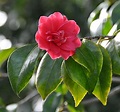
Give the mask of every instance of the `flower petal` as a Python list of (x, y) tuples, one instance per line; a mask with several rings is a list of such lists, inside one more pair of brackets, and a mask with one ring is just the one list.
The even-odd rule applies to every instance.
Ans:
[[(56, 12), (47, 17), (45, 16), (41, 16), (39, 20), (38, 30), (35, 36), (36, 37), (36, 41), (38, 44), (39, 48), (46, 50), (51, 57), (52, 59), (56, 59), (61, 57), (65, 59), (65, 60), (67, 59), (75, 53), (75, 49), (78, 47), (80, 47), (82, 43), (81, 42), (79, 38), (77, 36), (80, 30), (79, 26), (78, 26), (74, 20), (68, 20), (66, 16), (63, 16), (60, 12)], [(50, 39), (48, 38), (49, 36), (50, 38)]]
[(60, 46), (60, 48), (64, 50), (71, 51), (71, 50), (74, 51), (75, 49), (75, 44), (72, 42), (68, 40), (65, 42), (65, 43)]
[(50, 42), (50, 45), (49, 50), (53, 51), (55, 55), (56, 54), (59, 54), (60, 52), (60, 48), (56, 45), (54, 43)]
[(60, 13), (58, 12), (56, 12), (52, 14), (49, 16), (49, 20), (52, 22), (50, 22), (52, 27), (52, 32), (56, 32), (59, 28), (60, 26), (64, 24), (65, 21), (68, 21), (66, 17), (67, 16), (64, 16)]
[(74, 43), (76, 48), (80, 47), (82, 44), (81, 40), (78, 38), (77, 38), (73, 41)]
[(51, 58), (54, 59), (60, 58), (62, 56), (60, 54), (56, 54), (51, 50), (49, 50), (47, 51)]
[(46, 22), (48, 18), (49, 17), (43, 16), (41, 16), (39, 20), (39, 25)]
[(76, 34), (78, 34), (80, 32), (80, 28), (75, 22), (75, 28), (73, 32)]
[(46, 41), (39, 33), (39, 31), (37, 31), (35, 37), (36, 37), (36, 41), (38, 44), (39, 48), (46, 50), (48, 50), (49, 46), (49, 42)]
[(80, 30), (78, 25), (77, 25), (75, 21), (71, 20), (67, 21), (65, 24), (64, 22), (64, 26), (63, 24), (59, 29), (60, 30), (64, 30), (65, 34), (65, 36), (69, 36), (76, 35), (78, 34)]
[[(71, 37), (66, 40), (66, 42), (59, 47), (64, 50), (67, 50), (67, 51), (75, 51), (75, 50), (77, 47), (80, 47), (81, 43), (80, 39), (78, 37)], [(75, 39), (74, 38), (75, 38)], [(74, 40), (73, 40), (74, 39)]]
[(52, 59), (56, 59), (60, 57), (61, 57), (60, 52), (60, 48), (53, 43), (50, 43), (50, 47), (47, 52), (48, 52), (48, 53)]
[(46, 32), (51, 31), (52, 27), (51, 24), (51, 20), (49, 19), (47, 19), (46, 22), (43, 23), (39, 23), (38, 29), (38, 31), (39, 29), (42, 34), (46, 34)]
[(61, 50), (61, 57), (65, 60), (66, 60), (71, 56), (71, 52), (69, 51)]

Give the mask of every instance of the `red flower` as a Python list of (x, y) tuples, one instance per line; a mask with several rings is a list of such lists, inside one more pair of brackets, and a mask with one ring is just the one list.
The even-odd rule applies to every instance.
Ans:
[(81, 42), (79, 38), (77, 36), (80, 30), (79, 26), (78, 26), (74, 20), (68, 20), (65, 15), (64, 17), (61, 13), (58, 12), (55, 12), (48, 17), (44, 16), (41, 16), (39, 20), (38, 31), (37, 31), (35, 36), (39, 47), (40, 48), (47, 51), (51, 58), (54, 59), (62, 57), (63, 58), (66, 60), (71, 56), (73, 55), (76, 49), (77, 48), (81, 46)]

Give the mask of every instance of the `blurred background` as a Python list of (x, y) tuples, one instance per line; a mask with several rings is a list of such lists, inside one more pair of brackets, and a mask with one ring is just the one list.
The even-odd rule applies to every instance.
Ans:
[[(34, 82), (34, 78), (33, 76), (29, 84), (25, 90), (20, 94), (20, 98), (15, 94), (14, 93), (9, 82), (7, 72), (7, 66), (6, 61), (11, 52), (13, 51), (15, 46), (19, 47), (25, 44), (31, 43), (35, 42), (35, 34), (37, 30), (37, 26), (39, 17), (43, 15), (48, 15), (56, 11), (58, 11), (67, 16), (68, 19), (74, 19), (80, 27), (81, 31), (79, 35), (82, 37), (99, 34), (97, 35), (106, 35), (115, 23), (119, 21), (116, 20), (120, 20), (120, 4), (115, 11), (113, 19), (107, 22), (108, 27), (101, 33), (102, 32), (97, 32), (104, 28), (100, 25), (104, 23), (103, 22), (93, 23), (92, 22), (98, 18), (99, 18), (100, 14), (104, 18), (105, 16), (102, 9), (107, 9), (108, 11), (111, 7), (111, 6), (118, 2), (120, 0), (0, 0), (0, 112), (42, 112), (40, 111), (47, 112), (59, 112), (57, 111), (66, 112), (120, 112), (120, 91), (115, 91), (119, 89), (114, 87), (118, 86), (120, 84), (120, 80), (116, 81), (117, 77), (114, 82), (116, 83), (112, 84), (112, 88), (114, 88), (114, 90), (110, 97), (108, 98), (108, 102), (107, 106), (103, 106), (99, 101), (93, 98), (94, 97), (88, 94), (81, 104), (76, 108), (74, 106), (74, 102), (72, 96), (71, 96), (68, 91), (64, 97), (64, 101), (65, 100), (63, 104), (61, 104), (61, 99), (63, 96), (59, 90), (50, 95), (46, 101), (42, 101), (41, 97), (38, 94), (35, 87)], [(65, 89), (64, 85), (61, 85), (62, 90), (60, 91), (64, 91)], [(97, 30), (95, 29), (98, 28)]]

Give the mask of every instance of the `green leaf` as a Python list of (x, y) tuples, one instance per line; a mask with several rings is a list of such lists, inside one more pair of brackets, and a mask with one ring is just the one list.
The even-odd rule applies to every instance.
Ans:
[(113, 25), (110, 17), (108, 18), (107, 18), (103, 25), (102, 32), (103, 35), (107, 35), (112, 27), (112, 25)]
[(86, 74), (88, 85), (86, 86), (90, 87), (86, 89), (90, 92), (92, 92), (93, 91), (97, 82), (100, 72), (102, 68), (103, 61), (103, 57), (102, 53), (100, 49), (96, 44), (91, 41), (87, 40), (85, 40), (84, 42), (83, 40), (82, 46), (79, 48), (77, 50), (75, 54), (74, 56), (73, 54), (73, 59), (78, 63), (86, 68), (89, 72), (89, 74)]
[(120, 21), (119, 21), (115, 23), (112, 27), (108, 33), (108, 35), (114, 35), (114, 34), (117, 30), (118, 26), (120, 22)]
[(62, 97), (62, 95), (58, 94), (57, 94), (53, 92), (45, 101), (43, 107), (43, 111), (41, 112), (56, 112), (56, 111), (60, 104)]
[(6, 61), (9, 56), (15, 49), (16, 48), (8, 48), (10, 49), (0, 50), (0, 66)]
[(56, 89), (61, 82), (62, 81), (61, 74), (61, 65), (63, 60), (62, 59), (52, 60), (48, 54), (45, 54), (42, 59), (37, 70), (37, 75), (36, 86), (38, 91), (42, 97), (44, 99)]
[[(102, 33), (106, 33), (108, 30), (110, 29), (106, 29), (107, 31), (105, 32), (101, 31), (106, 28), (104, 28), (104, 23), (106, 27), (106, 21), (105, 21), (108, 17), (108, 11), (107, 11), (109, 7), (109, 4), (106, 2), (104, 2), (100, 4), (96, 9), (99, 9), (99, 15), (97, 15), (97, 18), (93, 19), (95, 18), (92, 19), (95, 20), (91, 22), (90, 27), (90, 31), (92, 35), (102, 35)], [(90, 13), (91, 17), (94, 17), (95, 16), (96, 18), (96, 14), (94, 11), (91, 15)], [(108, 27), (108, 22), (107, 25)]]
[(88, 78), (90, 73), (85, 67), (81, 65), (71, 58), (69, 58), (69, 59), (65, 61), (66, 68), (68, 72), (69, 77), (75, 82), (79, 85), (83, 87), (84, 88), (89, 91), (90, 89), (90, 88), (89, 84), (90, 86)]
[(68, 91), (68, 90), (65, 84), (63, 83), (61, 83), (58, 87), (55, 92), (60, 93), (58, 94), (66, 95)]
[(106, 2), (102, 2), (102, 3), (98, 5), (94, 11), (92, 11), (88, 19), (88, 23), (89, 25), (95, 20), (99, 18), (101, 11), (103, 8), (108, 8), (109, 6), (110, 5)]
[(68, 104), (68, 106), (67, 107), (69, 112), (85, 112), (84, 106), (83, 105), (79, 105), (79, 107), (76, 107), (76, 108)]
[(8, 112), (8, 109), (7, 111), (5, 107), (1, 107), (0, 110), (0, 112)]
[(5, 106), (5, 104), (3, 100), (4, 99), (0, 97), (0, 106), (3, 107)]
[(99, 78), (97, 82), (96, 86), (93, 92), (94, 95), (101, 101), (103, 105), (106, 105), (107, 101), (107, 98), (111, 87), (112, 77), (112, 66), (110, 57), (106, 49), (105, 49), (101, 46), (99, 45), (100, 48), (102, 52), (103, 56), (103, 64), (101, 72), (99, 76)]
[(115, 74), (119, 74), (120, 76), (120, 33), (118, 33), (114, 39), (112, 39), (107, 47), (107, 49), (110, 55), (112, 61), (112, 65), (113, 73)]
[[(79, 85), (73, 80), (72, 79), (70, 76), (70, 72), (67, 70), (67, 66), (64, 61), (61, 68), (62, 72), (63, 80), (66, 85), (68, 88), (68, 89), (71, 93), (73, 97), (75, 102), (75, 106), (78, 106), (81, 101), (85, 96), (87, 93), (87, 91), (80, 85)], [(76, 71), (74, 70), (75, 73), (74, 74), (75, 78), (76, 76)], [(71, 67), (76, 68), (74, 66)]]
[(116, 23), (120, 18), (120, 13), (119, 15), (120, 11), (120, 1), (118, 1), (114, 3), (114, 6), (113, 4), (109, 11), (111, 14), (113, 23)]
[(26, 86), (28, 83), (30, 79), (33, 74), (35, 66), (35, 65), (39, 51), (38, 47), (36, 47), (36, 44), (31, 44), (33, 45), (28, 45), (20, 48), (14, 51), (11, 55), (8, 61), (8, 71), (9, 77), (12, 87), (15, 92), (15, 93), (19, 94)]

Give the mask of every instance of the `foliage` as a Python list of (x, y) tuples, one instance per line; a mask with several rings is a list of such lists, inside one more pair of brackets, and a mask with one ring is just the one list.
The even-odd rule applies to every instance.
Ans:
[[(4, 66), (4, 64), (8, 57), (7, 66), (7, 71), (9, 75), (9, 80), (11, 84), (12, 88), (17, 95), (20, 96), (20, 92), (30, 90), (28, 87), (31, 81), (30, 79), (33, 77), (35, 78), (34, 82), (36, 86), (31, 89), (37, 89), (34, 94), (30, 95), (30, 98), (37, 96), (37, 97), (36, 103), (39, 99), (40, 103), (42, 98), (44, 100), (43, 105), (43, 112), (64, 111), (64, 110), (72, 112), (84, 112), (84, 102), (82, 107), (81, 103), (87, 96), (89, 94), (96, 97), (103, 105), (107, 105), (108, 97), (111, 87), (112, 81), (112, 77), (117, 74), (119, 78), (120, 72), (120, 48), (119, 46), (120, 42), (119, 37), (120, 39), (120, 17), (119, 12), (120, 8), (120, 1), (106, 0), (97, 6), (97, 7), (90, 15), (88, 19), (88, 24), (90, 31), (91, 37), (85, 37), (81, 38), (82, 42), (82, 47), (78, 48), (73, 56), (66, 60), (64, 60), (61, 58), (55, 60), (51, 59), (49, 55), (43, 51), (38, 48), (36, 44), (28, 44), (24, 46), (15, 48), (13, 47), (9, 49), (0, 51), (0, 66)], [(8, 108), (4, 106), (4, 101), (0, 100), (0, 111), (7, 111)], [(21, 102), (16, 103), (16, 105), (12, 104), (16, 107), (14, 110), (18, 109)], [(18, 0), (20, 4), (25, 5), (25, 2), (21, 2)], [(38, 97), (37, 94), (39, 93), (41, 97)], [(23, 104), (27, 102), (23, 100)], [(19, 11), (20, 6), (18, 7)]]

